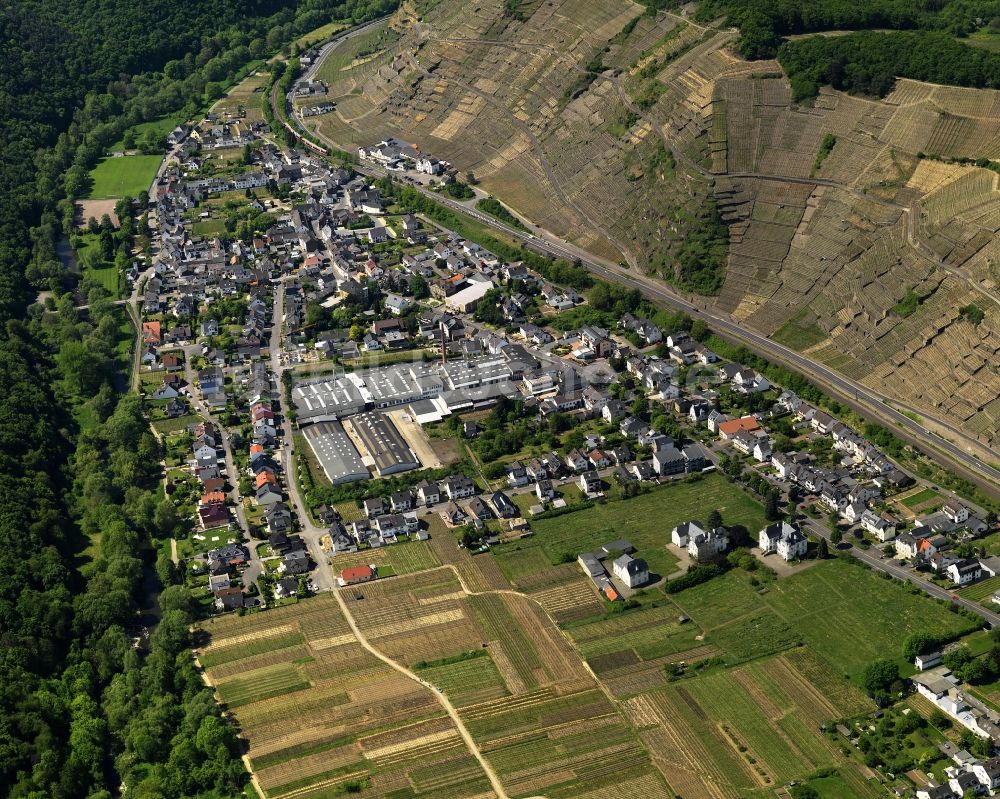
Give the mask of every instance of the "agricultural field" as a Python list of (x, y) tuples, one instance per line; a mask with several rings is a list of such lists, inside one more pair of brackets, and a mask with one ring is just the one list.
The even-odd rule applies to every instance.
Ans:
[(332, 594), (255, 615), (214, 620), (203, 627), (210, 641), (198, 654), (220, 698), (236, 716), (247, 739), (251, 766), (266, 799), (327, 797), (358, 791), (370, 796), (385, 796), (413, 785), (421, 786), (413, 795), (472, 797), (489, 792), (488, 779), (461, 741), (459, 733), (431, 692), (368, 654), (355, 639)]
[[(777, 787), (821, 768), (843, 767), (850, 772), (856, 768), (820, 730), (820, 725), (839, 718), (873, 711), (874, 706), (859, 692), (827, 668), (820, 674), (815, 663), (803, 662), (797, 649), (785, 655), (756, 661), (736, 669), (715, 671), (660, 687), (627, 699), (622, 705), (656, 759), (663, 761), (671, 778), (671, 786), (685, 797), (740, 796), (755, 790)], [(821, 677), (822, 689), (812, 681)]]
[(121, 198), (125, 196), (140, 197), (148, 191), (162, 159), (160, 155), (133, 155), (129, 156), (110, 157), (102, 159), (90, 174), (92, 185), (88, 198), (95, 199)]
[(991, 598), (994, 593), (1000, 590), (1000, 576), (996, 576), (981, 581), (965, 588), (960, 589), (959, 593), (963, 596), (974, 601), (985, 603), (987, 607), (996, 608), (995, 604), (991, 602)]
[(343, 553), (335, 555), (330, 561), (332, 568), (338, 572), (351, 566), (377, 564), (380, 577), (408, 574), (432, 568), (439, 565), (439, 561), (427, 542), (413, 541), (372, 550), (364, 550), (353, 553)]
[(896, 504), (904, 507), (914, 514), (931, 512), (945, 503), (943, 497), (932, 489), (928, 488), (924, 488), (896, 498)]
[[(220, 698), (239, 721), (249, 745), (249, 760), (266, 799), (308, 799), (357, 792), (370, 796), (486, 797), (492, 795), (485, 775), (431, 691), (389, 667), (361, 648), (333, 596), (324, 595), (262, 614), (211, 620), (199, 631), (198, 656)], [(407, 664), (454, 703), (463, 722), (512, 795), (579, 796), (626, 781), (650, 796), (665, 799), (672, 795), (631, 725), (599, 688), (574, 650), (536, 603), (518, 595), (492, 593), (468, 596), (451, 569), (444, 568), (343, 590), (349, 609), (365, 638), (382, 653)]]
[(678, 607), (703, 629), (706, 643), (714, 643), (727, 653), (727, 661), (735, 663), (779, 651), (801, 642), (840, 673), (855, 678), (875, 657), (892, 657), (904, 664), (901, 653), (902, 642), (913, 632), (958, 633), (969, 627), (969, 621), (921, 594), (913, 594), (896, 582), (884, 580), (863, 567), (836, 559), (820, 562), (811, 568), (758, 589), (750, 584), (751, 575), (734, 570), (716, 579), (673, 596)]
[[(634, 498), (617, 501), (554, 517), (532, 520), (535, 537), (509, 546), (514, 551), (539, 547), (548, 560), (548, 567), (573, 562), (580, 553), (592, 551), (604, 543), (619, 538), (627, 538), (648, 563), (651, 572), (667, 577), (677, 569), (677, 558), (666, 549), (671, 529), (679, 523), (692, 519), (704, 519), (712, 509), (719, 509), (726, 525), (744, 525), (753, 535), (766, 523), (761, 506), (718, 474), (710, 474), (697, 481), (670, 484)], [(508, 546), (495, 549), (501, 569), (544, 569), (544, 559), (534, 556), (508, 554)], [(522, 582), (528, 574), (519, 572)], [(527, 566), (529, 556), (534, 566)]]
[[(423, 686), (371, 655), (355, 637), (334, 595), (326, 594), (263, 613), (207, 620), (196, 636), (197, 656), (220, 700), (235, 715), (249, 744), (248, 759), (267, 799), (313, 799), (355, 792), (380, 797), (444, 796), (459, 799), (490, 795), (488, 780), (429, 685), (449, 699), (462, 722), (511, 795), (594, 799), (627, 785), (655, 798), (681, 795), (698, 799), (760, 795), (819, 772), (827, 796), (843, 784), (859, 797), (879, 796), (866, 770), (819, 729), (833, 720), (867, 716), (875, 707), (854, 683), (862, 668), (875, 657), (900, 657), (902, 642), (911, 632), (958, 633), (968, 622), (940, 605), (844, 560), (830, 559), (789, 577), (762, 581), (740, 569), (670, 597), (662, 595), (622, 614), (600, 612), (554, 625), (545, 592), (576, 589), (568, 568), (547, 564), (539, 546), (502, 556), (502, 579), (528, 582), (529, 595), (465, 584), (469, 565), (427, 542), (411, 562), (413, 573), (341, 590), (347, 609), (368, 645), (425, 681)], [(429, 555), (440, 551), (447, 565), (428, 568)], [(553, 586), (533, 585), (537, 574), (552, 576)]]

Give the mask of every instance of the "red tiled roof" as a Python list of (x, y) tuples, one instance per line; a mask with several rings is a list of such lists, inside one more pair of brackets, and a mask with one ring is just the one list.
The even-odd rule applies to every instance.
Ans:
[(366, 565), (344, 568), (341, 573), (341, 579), (345, 582), (370, 579), (374, 576), (374, 572), (370, 566)]
[(747, 416), (739, 419), (730, 420), (719, 424), (718, 427), (719, 432), (725, 435), (730, 436), (741, 430), (745, 430), (752, 433), (761, 429), (759, 422), (754, 416)]

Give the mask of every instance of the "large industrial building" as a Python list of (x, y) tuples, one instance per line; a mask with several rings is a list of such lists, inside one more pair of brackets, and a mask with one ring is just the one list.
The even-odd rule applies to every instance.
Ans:
[(340, 423), (334, 421), (315, 423), (304, 428), (303, 434), (327, 476), (334, 485), (368, 479), (370, 474), (359, 453)]
[(382, 413), (375, 411), (368, 411), (352, 416), (344, 420), (344, 427), (357, 443), (365, 464), (372, 466), (379, 477), (383, 477), (418, 468), (422, 464), (390, 420)]
[(502, 396), (516, 396), (520, 394), (518, 384), (531, 364), (497, 355), (483, 358), (458, 360), (446, 363), (411, 362), (321, 378), (299, 383), (291, 390), (300, 426), (341, 419), (369, 409), (385, 409), (436, 398), (442, 400), (436, 404), (442, 415), (491, 404)]

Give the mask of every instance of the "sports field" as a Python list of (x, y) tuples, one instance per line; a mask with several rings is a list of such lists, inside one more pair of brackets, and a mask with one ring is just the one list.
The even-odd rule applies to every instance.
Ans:
[(140, 196), (148, 191), (162, 159), (160, 155), (134, 155), (103, 158), (91, 172), (92, 187), (88, 199), (97, 199), (120, 198), (126, 196)]

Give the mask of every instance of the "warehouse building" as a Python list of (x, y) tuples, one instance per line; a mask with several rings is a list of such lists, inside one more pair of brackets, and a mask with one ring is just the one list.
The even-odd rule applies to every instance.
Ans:
[(304, 428), (303, 433), (306, 439), (327, 476), (334, 485), (368, 479), (370, 475), (358, 451), (338, 421), (316, 423)]
[(352, 373), (299, 383), (293, 388), (291, 394), (300, 426), (314, 422), (331, 421), (359, 412), (367, 406), (367, 399), (363, 390), (363, 383)]
[(379, 476), (383, 477), (418, 468), (421, 463), (390, 420), (382, 413), (369, 411), (352, 416), (344, 421), (345, 428), (359, 446), (364, 464), (372, 467)]

